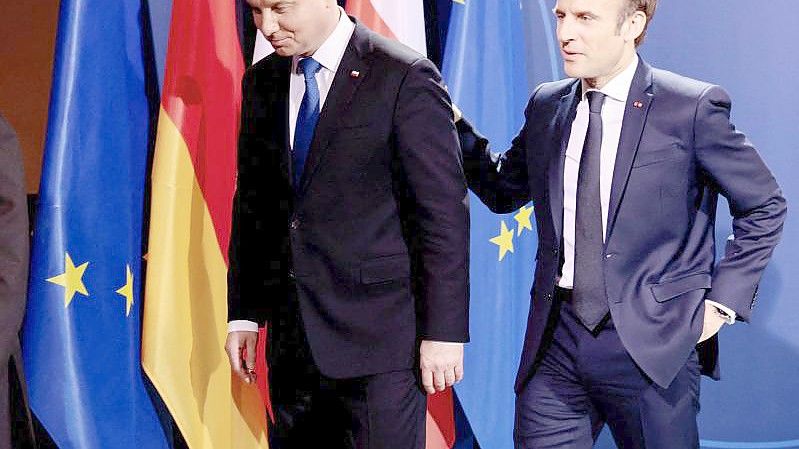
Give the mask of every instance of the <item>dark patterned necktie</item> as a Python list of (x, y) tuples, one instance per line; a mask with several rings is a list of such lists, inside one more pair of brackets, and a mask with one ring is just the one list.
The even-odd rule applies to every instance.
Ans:
[(589, 102), (589, 121), (579, 166), (576, 208), (574, 279), (573, 298), (574, 309), (579, 319), (592, 332), (609, 312), (605, 288), (603, 261), (604, 244), (603, 239), (603, 228), (600, 189), (600, 163), (602, 136), (602, 124), (601, 111), (605, 95), (597, 91), (591, 91), (586, 94)]

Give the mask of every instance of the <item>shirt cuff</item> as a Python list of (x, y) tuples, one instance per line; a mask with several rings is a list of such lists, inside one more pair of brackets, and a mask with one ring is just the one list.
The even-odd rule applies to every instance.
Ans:
[(736, 314), (733, 310), (728, 307), (714, 301), (710, 300), (705, 300), (705, 305), (711, 305), (723, 312), (728, 316), (724, 318), (728, 324), (734, 324), (736, 319)]
[(228, 333), (241, 331), (258, 332), (259, 328), (257, 323), (247, 320), (233, 320), (228, 323)]

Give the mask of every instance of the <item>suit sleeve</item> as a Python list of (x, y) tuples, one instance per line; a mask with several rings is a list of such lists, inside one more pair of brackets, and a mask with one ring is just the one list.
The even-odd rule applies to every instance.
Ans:
[(0, 115), (0, 315), (5, 318), (0, 345), (5, 348), (9, 341), (15, 341), (24, 316), (28, 270), (28, 257), (29, 235), (27, 204), (23, 168), (19, 145), (15, 134), (9, 124)]
[(228, 272), (228, 321), (244, 320), (262, 324), (266, 318), (264, 311), (253, 302), (254, 298), (242, 294), (241, 288), (242, 280), (242, 264), (247, 262), (242, 260), (240, 248), (242, 216), (247, 210), (245, 205), (247, 193), (241, 191), (242, 177), (248, 176), (245, 165), (253, 134), (251, 114), (252, 114), (253, 76), (253, 71), (248, 69), (245, 73), (242, 83), (243, 100), (241, 110), (241, 120), (238, 147), (238, 170), (236, 188), (233, 203), (231, 235), (228, 252), (229, 267)]
[(420, 338), (428, 340), (462, 342), (468, 341), (468, 262), (469, 227), (468, 198), (450, 100), (444, 88), (440, 73), (430, 61), (421, 58), (411, 66), (399, 90), (394, 117), (397, 159), (411, 206), (401, 210), (403, 221), (410, 221), (413, 231), (411, 249), (417, 307), (417, 332)]
[(718, 86), (711, 86), (704, 91), (699, 100), (695, 120), (695, 146), (699, 165), (719, 191), (728, 201), (732, 217), (733, 239), (727, 242), (724, 257), (715, 269), (708, 299), (721, 303), (735, 311), (740, 320), (749, 321), (761, 277), (775, 247), (780, 239), (787, 210), (786, 201), (774, 177), (748, 139), (730, 123), (731, 102), (726, 92)]
[(488, 140), (483, 136), (464, 118), (457, 123), (457, 127), (463, 155), (465, 172), (469, 187), (491, 211), (498, 213), (510, 213), (530, 202), (531, 196), (528, 180), (528, 166), (526, 145), (528, 141), (529, 121), (533, 111), (534, 100), (540, 85), (529, 101), (525, 111), (525, 122), (518, 135), (514, 138), (510, 149), (501, 154), (492, 153)]

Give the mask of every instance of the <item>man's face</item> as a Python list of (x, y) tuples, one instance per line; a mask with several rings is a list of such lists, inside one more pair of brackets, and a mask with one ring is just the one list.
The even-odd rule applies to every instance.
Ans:
[(629, 27), (628, 23), (619, 28), (619, 18), (627, 0), (558, 0), (555, 9), (557, 21), (557, 35), (561, 48), (561, 52), (564, 62), (564, 70), (569, 77), (593, 80), (614, 75), (624, 67), (619, 67), (626, 52), (635, 46), (628, 42), (624, 33)]
[(332, 30), (338, 17), (338, 11), (335, 1), (331, 0), (246, 0), (251, 8), (256, 26), (270, 43), (273, 47), (276, 53), (282, 56), (309, 56), (319, 48)]

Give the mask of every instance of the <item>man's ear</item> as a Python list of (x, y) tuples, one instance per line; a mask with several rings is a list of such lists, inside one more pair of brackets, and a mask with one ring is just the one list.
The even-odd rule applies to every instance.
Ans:
[(620, 31), (625, 41), (633, 42), (641, 36), (646, 28), (647, 20), (646, 14), (642, 11), (635, 11), (632, 15), (625, 20)]

